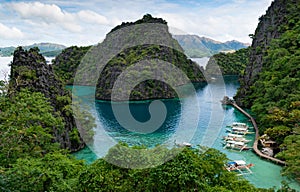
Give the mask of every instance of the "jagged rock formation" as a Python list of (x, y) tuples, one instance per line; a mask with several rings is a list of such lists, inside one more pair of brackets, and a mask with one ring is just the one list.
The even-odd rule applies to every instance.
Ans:
[(271, 5), (266, 12), (267, 13), (259, 18), (259, 23), (257, 27), (254, 35), (250, 35), (253, 39), (250, 51), (249, 63), (246, 68), (244, 76), (241, 79), (241, 86), (235, 99), (240, 106), (249, 107), (251, 106), (251, 103), (245, 104), (244, 100), (245, 96), (251, 94), (250, 88), (256, 80), (264, 65), (263, 57), (265, 54), (272, 40), (280, 37), (280, 36), (286, 29), (281, 27), (288, 23), (287, 15), (290, 15), (289, 10), (287, 6), (299, 3), (299, 0), (293, 0), (289, 3), (287, 3), (287, 0), (275, 0)]
[[(143, 45), (127, 49), (119, 54), (114, 58), (110, 61), (101, 74), (97, 85), (96, 98), (103, 100), (111, 100), (111, 93), (115, 82), (121, 73), (128, 67), (142, 60), (147, 59), (158, 59), (166, 61), (171, 63), (183, 71), (192, 82), (203, 82), (204, 78), (200, 69), (194, 62), (190, 60), (182, 53), (178, 51), (164, 46)], [(152, 80), (147, 80), (138, 84), (132, 91), (130, 96), (130, 100), (143, 100), (147, 99), (170, 98), (174, 98), (178, 97), (173, 88), (166, 83), (161, 81), (150, 79)], [(172, 74), (172, 71), (160, 65), (156, 65), (162, 69), (154, 76), (164, 77)], [(153, 74), (152, 72), (147, 70), (142, 69), (139, 69), (131, 71), (131, 75), (138, 75), (139, 74), (144, 76)], [(182, 85), (177, 77), (174, 75), (171, 80), (178, 86)], [(164, 71), (169, 71), (168, 75)], [(129, 57), (133, 58), (135, 59), (130, 59)], [(135, 83), (134, 81), (131, 83)]]
[[(68, 110), (64, 110), (66, 106), (71, 104), (70, 94), (65, 90), (61, 81), (57, 79), (57, 78), (52, 70), (52, 65), (47, 65), (45, 59), (39, 52), (38, 48), (32, 48), (28, 51), (23, 49), (22, 47), (18, 47), (14, 53), (13, 61), (11, 65), (11, 69), (9, 87), (9, 93), (12, 94), (19, 91), (23, 88), (26, 88), (33, 92), (40, 92), (44, 94), (56, 111), (52, 112), (56, 114), (58, 113), (64, 119), (65, 129), (61, 131), (56, 129), (55, 126), (52, 130), (55, 142), (60, 143), (61, 147), (65, 149), (69, 149), (72, 151), (76, 151), (84, 147), (84, 143), (82, 139), (72, 139), (71, 135), (78, 132), (73, 130), (77, 128), (76, 127), (75, 119), (72, 114)], [(75, 136), (78, 138), (79, 135)]]
[[(156, 59), (170, 63), (182, 71), (188, 78), (192, 82), (204, 82), (205, 80), (200, 68), (197, 64), (187, 58), (178, 42), (172, 37), (168, 30), (167, 22), (160, 18), (154, 18), (148, 14), (141, 19), (134, 22), (127, 22), (113, 28), (106, 36), (103, 42), (93, 47), (72, 47), (65, 50), (55, 59), (53, 66), (55, 73), (60, 77), (68, 84), (96, 86), (96, 99), (107, 100), (111, 100), (111, 92), (115, 82), (119, 75), (129, 67), (143, 60), (152, 60)], [(141, 83), (132, 91), (130, 100), (140, 100), (164, 98), (173, 98), (178, 96), (168, 84), (161, 81), (151, 79)], [(135, 74), (151, 75), (149, 70), (135, 70)], [(176, 86), (184, 85), (179, 81), (177, 83), (178, 77), (173, 76)], [(161, 77), (171, 75), (159, 70), (160, 74), (155, 74)], [(86, 61), (81, 64), (79, 70), (77, 68), (82, 59)], [(102, 61), (105, 56), (109, 59), (103, 63)], [(104, 65), (104, 68), (100, 70), (98, 65)], [(101, 63), (89, 63), (89, 61), (95, 61)], [(76, 71), (76, 79), (74, 83), (74, 76)], [(97, 74), (96, 71), (101, 71), (101, 74)], [(146, 38), (148, 43), (144, 43)], [(102, 52), (108, 52), (103, 55)]]
[[(150, 28), (143, 33), (136, 32), (139, 30), (134, 30), (127, 34), (122, 34), (123, 39), (127, 38), (131, 41), (132, 37), (137, 38), (149, 37), (153, 39), (157, 39), (161, 38), (172, 43), (172, 47), (175, 47), (176, 49), (161, 45), (162, 44), (145, 44), (127, 48), (122, 50), (122, 51), (109, 61), (100, 75), (97, 85), (96, 96), (97, 99), (106, 100), (111, 100), (112, 90), (117, 79), (128, 67), (145, 60), (152, 60), (156, 59), (170, 63), (178, 68), (188, 77), (191, 82), (201, 82), (205, 81), (201, 70), (196, 63), (188, 59), (183, 50), (175, 39), (174, 40), (168, 30), (167, 22), (160, 18), (154, 18), (148, 14), (138, 21), (131, 23), (124, 23), (121, 25), (114, 28), (107, 36), (103, 43), (111, 43), (109, 40), (111, 33), (119, 29), (130, 26), (139, 27), (138, 24), (156, 23), (161, 24), (156, 29)], [(151, 79), (141, 82), (131, 91), (130, 100), (144, 100), (151, 99), (174, 98), (178, 97), (178, 96), (172, 87), (168, 83), (150, 78)], [(153, 72), (149, 69), (140, 69), (146, 64), (142, 64), (140, 68), (131, 71), (132, 75), (139, 75), (152, 77), (157, 76), (161, 77), (172, 76), (171, 81), (176, 82), (173, 84), (177, 87), (183, 85), (179, 78), (174, 76), (171, 71), (167, 72), (167, 68), (163, 69), (163, 65), (158, 64), (156, 67), (162, 69), (157, 72)], [(124, 87), (118, 92), (126, 92), (126, 87)], [(119, 96), (114, 100), (123, 100)], [(131, 84), (137, 83), (133, 81)]]

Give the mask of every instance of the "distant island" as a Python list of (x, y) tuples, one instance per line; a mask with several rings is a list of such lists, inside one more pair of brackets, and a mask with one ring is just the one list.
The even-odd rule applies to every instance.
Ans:
[[(237, 50), (248, 47), (250, 44), (240, 42), (235, 40), (223, 42), (221, 42), (205, 37), (201, 37), (197, 35), (172, 35), (173, 38), (176, 39), (184, 51), (184, 52), (188, 57), (193, 58), (209, 57), (215, 54), (222, 52), (226, 53), (229, 52), (234, 52)], [(62, 51), (68, 47), (61, 44), (49, 43), (36, 43), (31, 45), (26, 46), (22, 46), (25, 50), (29, 50), (30, 48), (37, 47), (39, 48), (41, 54), (46, 57), (55, 57), (59, 55)], [(11, 46), (7, 47), (0, 47), (0, 57), (7, 57), (12, 56), (14, 51), (18, 47)], [(128, 21), (127, 23), (123, 22), (120, 26), (127, 26), (131, 24)], [(115, 27), (110, 33), (116, 30), (119, 27)]]
[[(31, 45), (25, 46), (22, 47), (26, 50), (28, 50), (32, 48), (37, 47), (40, 51), (41, 54), (46, 57), (54, 57), (60, 54), (62, 50), (66, 48), (66, 46), (60, 44), (48, 43), (36, 43)], [(18, 47), (11, 46), (9, 47), (4, 47), (0, 48), (0, 56), (2, 57), (6, 57), (13, 56), (13, 54), (14, 50)]]

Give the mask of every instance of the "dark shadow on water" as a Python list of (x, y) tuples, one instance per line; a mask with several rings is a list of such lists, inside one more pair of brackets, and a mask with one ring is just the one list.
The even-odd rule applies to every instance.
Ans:
[[(112, 137), (117, 142), (124, 142), (130, 144), (140, 144), (151, 147), (159, 144), (163, 144), (176, 130), (177, 125), (180, 118), (181, 110), (181, 105), (180, 100), (176, 99), (171, 100), (161, 100), (165, 105), (167, 109), (167, 115), (165, 120), (163, 124), (155, 131), (151, 133), (147, 134), (143, 134), (130, 131), (121, 126), (113, 113), (112, 105), (120, 105), (117, 107), (126, 107), (127, 103), (98, 102), (96, 102), (96, 109), (100, 120), (103, 125), (104, 129), (108, 135)], [(152, 101), (147, 101), (143, 102), (130, 102), (129, 107), (132, 115), (137, 121), (142, 122), (146, 122), (151, 118), (149, 112), (148, 108), (151, 102)]]

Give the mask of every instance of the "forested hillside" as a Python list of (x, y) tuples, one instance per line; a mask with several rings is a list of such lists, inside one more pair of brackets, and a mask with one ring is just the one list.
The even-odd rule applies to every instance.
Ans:
[(62, 81), (68, 85), (72, 85), (73, 83), (76, 70), (85, 54), (86, 54), (91, 47), (92, 46), (82, 47), (72, 46), (63, 50), (54, 60), (52, 65), (53, 69), (56, 74)]
[(251, 47), (250, 62), (246, 69), (245, 74), (241, 82), (241, 88), (235, 98), (239, 104), (247, 107), (251, 107), (252, 111), (256, 116), (260, 129), (260, 133), (267, 133), (279, 146), (281, 152), (276, 155), (279, 158), (286, 160), (288, 164), (284, 173), (300, 181), (300, 141), (300, 46), (300, 0), (275, 0), (265, 15), (260, 18), (260, 22), (253, 37), (253, 42)]
[(243, 75), (247, 64), (248, 64), (249, 60), (249, 49), (251, 48), (245, 48), (237, 51), (233, 53), (221, 53), (213, 55), (209, 60), (206, 66), (205, 72), (210, 75), (219, 74), (221, 74), (220, 73), (219, 69), (223, 75)]
[[(170, 42), (176, 48), (171, 48), (166, 46), (160, 45), (147, 44), (130, 47), (122, 50), (117, 54), (108, 62), (100, 75), (95, 81), (97, 82), (96, 99), (103, 100), (110, 100), (113, 86), (120, 75), (123, 72), (129, 67), (144, 60), (161, 60), (170, 63), (182, 71), (188, 78), (192, 82), (204, 82), (205, 80), (200, 67), (186, 56), (177, 41), (171, 35), (168, 30), (167, 22), (160, 18), (155, 18), (148, 14), (145, 14), (143, 18), (133, 22), (122, 23), (111, 30), (107, 35), (103, 42), (93, 47), (93, 50), (97, 50), (98, 47), (119, 43), (117, 42), (110, 42), (114, 37), (115, 31), (130, 26), (136, 26), (139, 24), (159, 24), (157, 29), (148, 31), (147, 37), (153, 39), (163, 39), (163, 41)], [(91, 47), (71, 47), (65, 50), (53, 61), (53, 68), (55, 72), (62, 80), (68, 84), (73, 84), (75, 74), (78, 66), (85, 55)], [(178, 97), (174, 90), (167, 83), (150, 78), (150, 79), (140, 83), (135, 87), (130, 96), (130, 100), (140, 100), (160, 98), (173, 98)], [(87, 81), (82, 85), (91, 85), (91, 75), (86, 74), (96, 74), (94, 70), (97, 70), (95, 65), (90, 65), (79, 69), (78, 74), (83, 76), (86, 75), (88, 76), (83, 78)], [(128, 34), (122, 34), (122, 38), (129, 42), (135, 42), (137, 38), (145, 38), (145, 36), (141, 36), (138, 30), (133, 30)], [(132, 76), (141, 74), (145, 76), (153, 77), (154, 73), (149, 68), (132, 71)], [(160, 68), (155, 75), (161, 77), (170, 77), (171, 72), (167, 73), (170, 69), (162, 70), (162, 66), (155, 66)], [(171, 81), (177, 86), (181, 86), (182, 84), (177, 77), (172, 77)], [(125, 88), (118, 92), (126, 91)]]

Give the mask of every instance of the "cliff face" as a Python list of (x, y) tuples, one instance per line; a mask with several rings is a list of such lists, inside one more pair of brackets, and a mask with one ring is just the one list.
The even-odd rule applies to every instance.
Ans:
[[(111, 100), (111, 95), (113, 87), (120, 74), (127, 68), (140, 61), (145, 60), (157, 59), (171, 63), (184, 72), (191, 82), (201, 82), (205, 80), (200, 69), (194, 62), (190, 60), (182, 53), (176, 50), (167, 47), (155, 45), (143, 45), (124, 50), (124, 51), (119, 54), (108, 63), (102, 72), (98, 81), (96, 93), (96, 98), (103, 100)], [(149, 79), (138, 84), (132, 91), (130, 96), (130, 100), (141, 100), (163, 98), (174, 98), (178, 97), (173, 88), (165, 82), (153, 79)], [(154, 72), (143, 68), (143, 63), (138, 69), (131, 69), (130, 76), (150, 76), (165, 77), (169, 76), (169, 80), (178, 86), (182, 85), (180, 82), (179, 77), (176, 77), (171, 69), (158, 64), (155, 66), (161, 70)], [(130, 84), (136, 83), (134, 79)], [(124, 86), (123, 89), (127, 89)], [(120, 90), (121, 92), (125, 90)]]
[[(144, 60), (159, 60), (174, 65), (184, 73), (191, 82), (204, 82), (205, 80), (200, 68), (193, 61), (189, 60), (176, 40), (174, 40), (168, 30), (167, 22), (160, 18), (154, 18), (150, 15), (145, 15), (143, 18), (134, 22), (127, 22), (113, 28), (106, 36), (103, 42), (95, 46), (88, 50), (88, 48), (69, 48), (63, 51), (55, 60), (53, 66), (56, 74), (69, 84), (96, 86), (96, 99), (107, 100), (111, 100), (111, 95), (115, 82), (122, 73), (132, 66)], [(171, 87), (171, 86), (154, 78), (140, 83), (131, 91), (130, 100), (141, 100), (163, 98), (173, 98), (178, 96)], [(155, 74), (150, 70), (145, 69), (143, 63), (140, 68), (132, 71), (132, 75), (152, 77), (170, 77), (176, 87), (185, 84), (177, 80), (180, 78), (170, 74), (173, 71), (169, 69), (160, 70)], [(103, 70), (98, 67), (104, 65)], [(132, 84), (137, 83), (133, 79)], [(119, 92), (125, 91), (125, 87)], [(74, 76), (77, 69), (75, 81)], [(104, 62), (103, 58), (108, 58)], [(76, 68), (81, 63), (79, 69)], [(156, 65), (158, 68), (163, 66)], [(83, 58), (84, 62), (80, 62)]]
[(72, 46), (63, 50), (54, 60), (52, 64), (55, 74), (64, 82), (69, 85), (72, 85), (73, 83), (76, 70), (79, 65), (81, 61), (81, 60), (91, 47), (92, 46), (82, 47)]
[[(150, 39), (151, 40), (160, 39), (163, 41), (171, 43), (173, 48), (163, 45), (160, 41), (156, 43), (143, 44), (125, 48), (110, 60), (103, 70), (97, 82), (96, 98), (103, 100), (111, 100), (112, 91), (119, 76), (129, 68), (140, 62), (140, 66), (134, 69), (131, 68), (129, 78), (125, 78), (124, 81), (129, 81), (126, 83), (133, 84), (137, 83), (137, 78), (142, 76), (145, 77), (149, 77), (149, 79), (142, 82), (135, 86), (133, 90), (129, 90), (128, 87), (122, 85), (119, 89), (118, 93), (124, 93), (128, 91), (131, 91), (130, 100), (140, 100), (164, 98), (173, 98), (178, 97), (173, 88), (185, 84), (181, 82), (179, 77), (176, 77), (171, 69), (164, 64), (155, 63), (153, 60), (166, 62), (172, 66), (175, 66), (185, 74), (191, 82), (201, 82), (205, 81), (200, 68), (193, 62), (189, 60), (176, 40), (172, 38), (172, 36), (168, 30), (167, 22), (160, 18), (154, 18), (150, 15), (146, 15), (141, 19), (131, 23), (124, 23), (121, 25), (114, 28), (107, 36), (103, 43), (110, 44), (118, 44), (119, 40), (115, 41), (111, 41), (114, 37), (114, 31), (118, 34), (116, 39), (121, 39), (129, 42), (133, 42), (140, 38)], [(139, 24), (147, 24), (149, 23), (155, 23), (159, 24), (156, 28), (150, 27), (152, 28), (142, 27), (141, 29)], [(152, 71), (150, 66), (144, 67), (147, 65), (145, 61), (150, 61), (154, 62), (152, 66), (156, 69), (156, 71)], [(121, 34), (117, 29), (121, 29), (127, 27), (128, 31)], [(171, 85), (158, 79), (169, 80), (173, 82)], [(121, 100), (121, 94), (113, 100)], [(135, 76), (137, 77), (131, 80), (127, 80)]]
[(269, 45), (273, 39), (279, 38), (286, 29), (282, 27), (287, 23), (287, 15), (289, 14), (288, 5), (299, 3), (299, 0), (275, 0), (268, 9), (264, 15), (259, 18), (259, 22), (254, 35), (252, 35), (253, 40), (250, 48), (250, 52), (249, 63), (246, 68), (244, 76), (240, 79), (241, 83), (241, 87), (235, 97), (235, 99), (239, 105), (246, 107), (250, 107), (252, 102), (244, 102), (245, 97), (251, 93), (250, 88), (257, 79), (264, 66), (263, 56), (265, 55)]
[[(14, 53), (13, 61), (11, 65), (11, 73), (10, 77), (9, 90), (10, 94), (15, 94), (13, 93), (19, 91), (23, 88), (26, 88), (33, 92), (40, 92), (44, 94), (56, 111), (52, 112), (56, 115), (58, 114), (64, 119), (65, 127), (63, 131), (58, 130), (55, 128), (52, 130), (55, 141), (56, 142), (60, 143), (61, 147), (65, 149), (69, 149), (72, 151), (76, 151), (84, 147), (84, 143), (81, 139), (73, 139), (71, 135), (77, 134), (75, 120), (72, 114), (65, 110), (65, 106), (71, 105), (71, 101), (69, 93), (64, 89), (63, 85), (60, 80), (58, 80), (52, 70), (52, 66), (46, 64), (46, 60), (42, 55), (37, 52), (40, 51), (36, 48), (33, 48), (27, 51), (19, 47)], [(76, 137), (77, 138), (80, 136), (78, 134)]]

